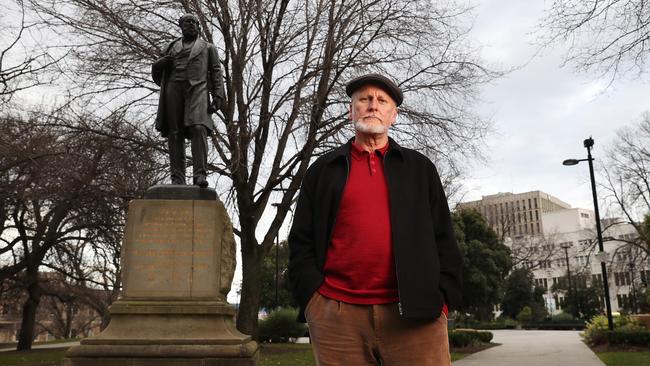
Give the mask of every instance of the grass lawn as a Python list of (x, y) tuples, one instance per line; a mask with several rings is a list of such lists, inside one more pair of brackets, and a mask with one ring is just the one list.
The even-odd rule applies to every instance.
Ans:
[(645, 352), (607, 352), (597, 353), (598, 357), (608, 366), (645, 366), (650, 365), (650, 351)]
[[(315, 362), (310, 344), (264, 344), (261, 346), (259, 366), (314, 366)], [(0, 352), (0, 366), (60, 366), (65, 352), (68, 348), (59, 348), (55, 349), (37, 349), (25, 352), (10, 351), (6, 352)], [(451, 356), (453, 361), (460, 359), (470, 354), (490, 347), (492, 345), (475, 348), (459, 350), (452, 350)]]
[(650, 365), (650, 347), (632, 348), (599, 346), (592, 349), (601, 360), (608, 366), (645, 366)]
[[(261, 350), (261, 354), (259, 366), (314, 366), (315, 364), (311, 345), (307, 344), (263, 344)], [(492, 345), (463, 350), (452, 350), (451, 356), (453, 361), (458, 360), (470, 354), (490, 347)]]
[(20, 352), (16, 351), (0, 352), (0, 366), (56, 366), (61, 364), (61, 361), (67, 348), (57, 348), (55, 349), (37, 349), (29, 351), (24, 351)]

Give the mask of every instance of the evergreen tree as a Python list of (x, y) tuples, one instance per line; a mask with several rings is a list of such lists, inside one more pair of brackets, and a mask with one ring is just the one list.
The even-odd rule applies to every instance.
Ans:
[(499, 238), (497, 234), (487, 223), (481, 214), (474, 210), (462, 210), (452, 215), (455, 231), (464, 262), (463, 287), (463, 304), (462, 311), (470, 314), (478, 320), (490, 320), (493, 316), (493, 306), (501, 301), (504, 279), (511, 267), (510, 251)]

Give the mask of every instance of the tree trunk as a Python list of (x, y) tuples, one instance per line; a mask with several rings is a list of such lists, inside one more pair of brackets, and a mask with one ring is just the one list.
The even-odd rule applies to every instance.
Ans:
[(261, 276), (260, 265), (263, 255), (261, 246), (257, 245), (255, 238), (250, 236), (242, 235), (241, 241), (242, 253), (242, 272), (243, 277), (242, 281), (241, 298), (236, 322), (238, 330), (245, 334), (251, 335), (255, 339), (257, 339), (258, 333), (258, 318), (259, 306), (261, 295)]
[(38, 279), (38, 270), (28, 269), (26, 275), (26, 288), (28, 296), (23, 308), (21, 326), (19, 334), (19, 339), (17, 347), (17, 351), (26, 350), (31, 350), (34, 338), (34, 331), (36, 319), (36, 314), (42, 293), (42, 291)]
[(100, 314), (101, 323), (100, 324), (100, 331), (103, 331), (109, 324), (111, 319), (111, 315), (110, 312), (106, 311)]

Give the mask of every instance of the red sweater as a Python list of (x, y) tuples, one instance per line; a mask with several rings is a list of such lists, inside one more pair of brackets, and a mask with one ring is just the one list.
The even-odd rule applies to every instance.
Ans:
[[(392, 245), (389, 206), (389, 194), (383, 167), (383, 156), (388, 149), (388, 144), (371, 154), (352, 142), (350, 170), (339, 207), (324, 268), (325, 279), (318, 291), (324, 296), (347, 303), (368, 305), (399, 302)], [(443, 314), (448, 314), (446, 303), (443, 307)]]
[(325, 280), (319, 291), (324, 296), (348, 303), (359, 304), (385, 304), (399, 301), (391, 239), (388, 189), (384, 174), (382, 158), (389, 145), (370, 153), (352, 143), (350, 169), (339, 207), (324, 268)]

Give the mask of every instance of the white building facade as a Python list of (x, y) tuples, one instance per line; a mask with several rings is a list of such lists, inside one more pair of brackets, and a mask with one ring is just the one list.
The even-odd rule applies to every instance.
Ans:
[[(527, 248), (528, 257), (521, 260), (518, 265), (532, 269), (535, 285), (546, 288), (545, 301), (550, 315), (562, 312), (566, 291), (553, 291), (553, 286), (570, 273), (573, 286), (602, 286), (602, 274), (597, 237), (594, 212), (590, 210), (573, 208), (544, 213), (542, 217), (544, 230), (543, 235), (524, 237), (507, 241), (513, 252), (517, 252), (517, 247), (522, 245)], [(635, 229), (631, 224), (619, 223), (615, 220), (603, 220), (601, 227), (603, 231), (603, 244), (606, 255), (606, 268), (608, 277), (610, 300), (613, 312), (633, 311), (636, 291), (645, 288), (650, 278), (650, 266), (642, 253), (628, 243), (638, 236)], [(604, 296), (600, 301), (604, 310)]]
[[(562, 311), (567, 291), (554, 290), (554, 286), (570, 272), (573, 286), (602, 286), (602, 275), (594, 212), (586, 209), (574, 208), (559, 199), (540, 191), (533, 191), (522, 193), (500, 193), (484, 197), (480, 200), (458, 204), (458, 209), (474, 209), (481, 213), (492, 228), (503, 238), (506, 245), (510, 247), (515, 268), (527, 267), (533, 272), (535, 285), (542, 287), (546, 290), (544, 297), (549, 314), (558, 314)], [(638, 237), (636, 229), (630, 224), (621, 223), (615, 219), (606, 219), (601, 221), (612, 312), (633, 311), (637, 302), (635, 294), (650, 284), (650, 263), (643, 253), (629, 243)], [(604, 296), (600, 301), (604, 310)]]

